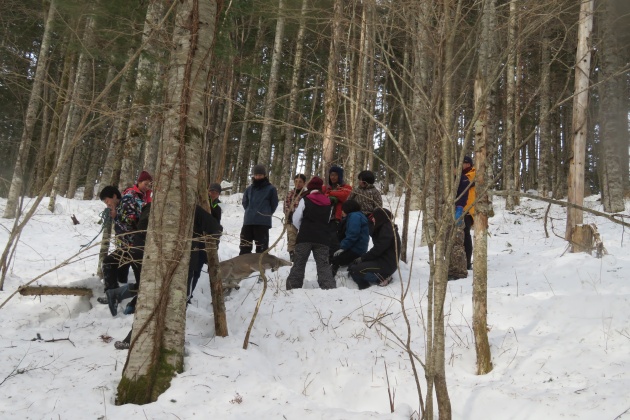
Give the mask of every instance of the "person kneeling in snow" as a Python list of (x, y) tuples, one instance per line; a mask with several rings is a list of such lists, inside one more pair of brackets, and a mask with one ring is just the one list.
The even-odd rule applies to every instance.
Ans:
[(358, 201), (350, 199), (342, 204), (342, 215), (344, 216), (339, 226), (338, 234), (340, 242), (340, 249), (334, 253), (332, 263), (332, 270), (334, 276), (340, 267), (348, 265), (367, 251), (369, 243), (369, 221), (365, 214), (362, 213), (362, 208)]
[(374, 211), (373, 215), (375, 223), (372, 235), (373, 247), (366, 253), (356, 259), (348, 268), (349, 273), (360, 289), (365, 289), (374, 284), (381, 286), (386, 286), (392, 282), (392, 275), (397, 271), (401, 248), (401, 240), (398, 232), (398, 228), (393, 222), (393, 218), (391, 212), (386, 209), (379, 208)]

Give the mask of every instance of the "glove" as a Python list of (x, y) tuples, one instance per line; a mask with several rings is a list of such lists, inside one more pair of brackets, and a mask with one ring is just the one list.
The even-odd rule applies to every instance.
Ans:
[(461, 206), (457, 206), (455, 212), (455, 217), (456, 223), (458, 227), (462, 227), (464, 225), (463, 216), (463, 207)]
[(346, 250), (340, 249), (336, 251), (335, 251), (333, 255), (335, 257), (336, 257), (343, 253)]
[(331, 205), (336, 206), (336, 205), (338, 202), (338, 198), (333, 196), (330, 196), (329, 198), (331, 202)]
[(352, 261), (352, 264), (358, 264), (362, 262), (362, 261), (361, 257), (357, 257), (356, 259)]

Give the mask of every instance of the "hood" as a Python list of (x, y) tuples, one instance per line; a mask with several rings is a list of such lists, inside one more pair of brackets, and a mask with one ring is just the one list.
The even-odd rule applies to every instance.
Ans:
[(390, 211), (388, 209), (378, 208), (372, 213), (375, 223), (375, 229), (381, 226), (387, 222), (388, 223), (393, 223), (392, 219), (392, 215)]
[[(344, 170), (340, 167), (336, 166), (332, 166), (329, 170), (329, 176), (331, 172), (334, 172), (338, 174), (338, 179), (339, 177), (338, 184), (340, 185), (344, 185)], [(328, 179), (328, 184), (332, 186), (330, 182), (330, 176)]]
[(309, 199), (313, 204), (320, 206), (328, 206), (332, 205), (328, 197), (317, 190), (314, 190), (306, 196), (305, 195), (305, 199)]

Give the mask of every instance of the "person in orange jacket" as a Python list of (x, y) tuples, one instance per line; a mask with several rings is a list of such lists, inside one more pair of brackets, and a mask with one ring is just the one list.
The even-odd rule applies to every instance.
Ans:
[(344, 183), (344, 171), (341, 167), (333, 166), (329, 170), (328, 185), (323, 187), (322, 192), (331, 200), (331, 215), (329, 225), (330, 244), (329, 249), (329, 256), (331, 262), (335, 252), (340, 248), (337, 231), (342, 218), (342, 205), (348, 198), (352, 191), (352, 186)]
[(473, 161), (471, 157), (465, 156), (463, 161), (462, 176), (466, 176), (470, 183), (470, 187), (468, 191), (468, 198), (464, 210), (465, 214), (464, 219), (465, 226), (464, 231), (464, 244), (467, 261), (467, 269), (472, 270), (472, 258), (473, 248), (471, 234), (471, 228), (474, 223), (474, 216), (475, 210), (474, 205), (476, 198), (475, 183), (476, 171), (473, 165)]

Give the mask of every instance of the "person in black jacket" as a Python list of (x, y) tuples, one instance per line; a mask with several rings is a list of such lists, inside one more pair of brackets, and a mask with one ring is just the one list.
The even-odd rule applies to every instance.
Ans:
[(314, 176), (307, 185), (308, 194), (301, 198), (297, 208), (293, 214), (293, 223), (298, 231), (294, 255), (293, 265), (286, 281), (287, 290), (303, 287), (306, 264), (312, 251), (316, 263), (318, 283), (321, 289), (332, 289), (337, 286), (330, 266), (328, 262), (330, 237), (328, 227), (331, 211), (331, 203), (329, 198), (322, 193), (323, 179)]
[(206, 240), (210, 234), (217, 239), (223, 229), (217, 220), (211, 214), (204, 210), (201, 206), (197, 205), (195, 209), (193, 228), (193, 237), (189, 267), (187, 291), (187, 303), (190, 303), (193, 296), (193, 292), (201, 275), (203, 265), (207, 263)]
[(370, 250), (358, 258), (349, 266), (348, 271), (361, 290), (367, 288), (374, 284), (381, 286), (386, 286), (392, 282), (392, 275), (397, 271), (401, 248), (401, 241), (398, 232), (398, 227), (394, 224), (392, 215), (390, 211), (382, 208), (378, 208), (373, 212), (374, 222), (374, 229), (371, 235), (372, 236), (373, 246)]

